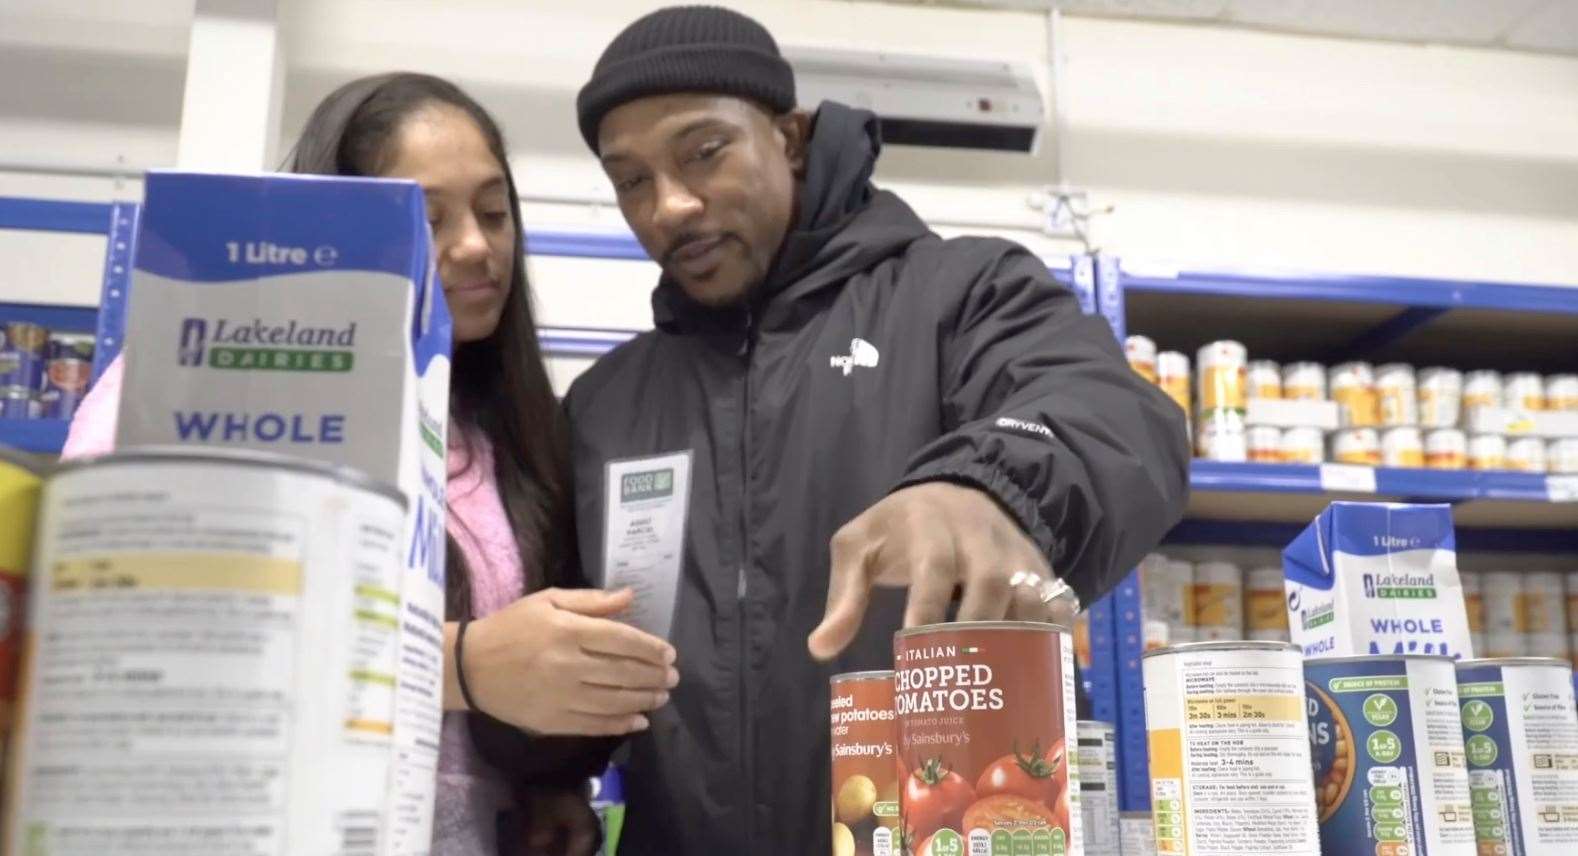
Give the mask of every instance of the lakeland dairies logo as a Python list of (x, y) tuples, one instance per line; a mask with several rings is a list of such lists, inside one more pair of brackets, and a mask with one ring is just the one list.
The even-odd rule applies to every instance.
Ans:
[(1367, 573), (1363, 575), (1363, 593), (1367, 599), (1396, 599), (1415, 600), (1433, 599), (1437, 597), (1436, 581), (1433, 574), (1386, 573), (1374, 574)]
[(350, 372), (354, 366), (356, 323), (351, 322), (342, 328), (306, 326), (292, 320), (284, 324), (269, 325), (261, 319), (240, 323), (229, 320), (188, 317), (182, 320), (178, 350), (178, 364), (182, 366), (232, 370), (311, 372)]

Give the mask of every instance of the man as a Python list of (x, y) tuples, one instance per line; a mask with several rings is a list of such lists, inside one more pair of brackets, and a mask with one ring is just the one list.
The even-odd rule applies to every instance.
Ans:
[[(684, 543), (656, 551), (679, 565), (677, 584), (654, 572), (652, 588), (678, 587), (672, 630), (682, 681), (630, 748), (623, 854), (801, 854), (825, 852), (829, 841), (828, 677), (840, 671), (890, 667), (896, 628), (945, 620), (959, 588), (958, 619), (1063, 619), (1057, 576), (1088, 600), (1100, 596), (1178, 520), (1187, 494), (1184, 413), (1129, 369), (1112, 335), (1022, 247), (992, 238), (939, 239), (900, 199), (869, 184), (880, 143), (874, 115), (827, 102), (814, 116), (796, 110), (792, 72), (761, 25), (727, 9), (666, 8), (636, 21), (611, 42), (577, 101), (581, 131), (613, 184), (625, 220), (664, 272), (653, 296), (656, 329), (615, 350), (586, 372), (569, 392), (580, 549), (589, 574), (638, 565), (626, 552), (683, 509)], [(636, 508), (666, 508), (639, 519), (609, 516), (633, 496)]]

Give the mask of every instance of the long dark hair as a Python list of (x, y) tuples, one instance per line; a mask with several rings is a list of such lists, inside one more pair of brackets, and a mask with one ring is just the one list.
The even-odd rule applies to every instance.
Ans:
[[(567, 438), (541, 354), (526, 271), (517, 188), (507, 160), (503, 137), (495, 121), (477, 102), (452, 83), (423, 73), (397, 72), (358, 79), (335, 90), (315, 108), (284, 167), (294, 173), (377, 176), (393, 155), (392, 142), (406, 120), (423, 109), (442, 104), (460, 110), (474, 121), (505, 175), (510, 209), (516, 222), (513, 273), (499, 323), (487, 339), (454, 346), (450, 409), (459, 422), (474, 426), (492, 443), (497, 488), (519, 549), (528, 592), (568, 583), (573, 570), (567, 466)], [(450, 619), (472, 617), (470, 571), (453, 538), (447, 540), (447, 614)]]

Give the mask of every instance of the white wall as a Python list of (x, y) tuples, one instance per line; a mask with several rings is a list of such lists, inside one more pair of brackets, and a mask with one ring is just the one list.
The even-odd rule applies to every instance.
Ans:
[[(1116, 210), (1094, 226), (1101, 247), (1134, 258), (1578, 284), (1578, 58), (1337, 40), (1191, 26), (1070, 18), (1062, 25), (1065, 179)], [(571, 4), (552, 0), (287, 0), (283, 19), (289, 66), (283, 133), (292, 139), (317, 99), (352, 76), (398, 67), (430, 71), (459, 80), (499, 116), (512, 143), (512, 158), (528, 196), (608, 200), (607, 187), (574, 129), (572, 99), (608, 38), (654, 3), (618, 0)], [(50, 0), (9, 0), (0, 15), (0, 79), (30, 81), (0, 94), (0, 152), (31, 157), (158, 165), (173, 160), (190, 0), (76, 3), (70, 16)], [(1017, 57), (1044, 64), (1049, 51), (1041, 15), (832, 0), (736, 0), (728, 4), (761, 18), (783, 43)], [(878, 179), (905, 193), (930, 219), (1035, 223), (1026, 193), (1052, 180), (1051, 158), (891, 148), (883, 156)], [(532, 262), (544, 324), (605, 327), (645, 327), (652, 268), (647, 264), (538, 259)], [(0, 234), (0, 298), (92, 302), (98, 250), (73, 237), (69, 246)], [(0, 174), (0, 192), (77, 198), (136, 194), (136, 184)], [(618, 226), (618, 214), (605, 205), (551, 203), (538, 198), (525, 204), (529, 223)], [(1023, 231), (1016, 235), (1045, 253), (1071, 248)]]

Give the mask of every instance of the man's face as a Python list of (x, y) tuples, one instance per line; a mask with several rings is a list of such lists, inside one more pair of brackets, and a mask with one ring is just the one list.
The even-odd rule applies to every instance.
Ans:
[(750, 101), (727, 96), (678, 94), (648, 97), (619, 106), (604, 117), (598, 130), (601, 162), (613, 185), (622, 214), (644, 248), (692, 299), (709, 306), (735, 305), (763, 281), (791, 225), (795, 209), (796, 178), (803, 170), (808, 118), (801, 112), (775, 117)]

